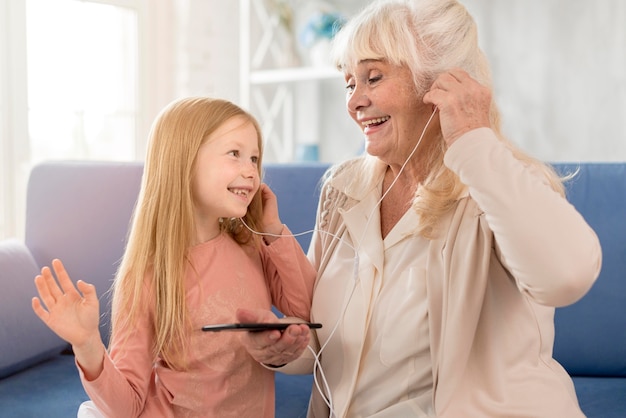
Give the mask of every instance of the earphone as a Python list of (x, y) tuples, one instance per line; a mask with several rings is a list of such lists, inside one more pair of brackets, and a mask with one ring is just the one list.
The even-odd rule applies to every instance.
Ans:
[[(333, 418), (334, 414), (332, 395), (330, 388), (322, 367), (320, 358), (326, 347), (332, 339), (342, 319), (346, 313), (359, 281), (359, 276), (358, 272), (360, 263), (359, 252), (372, 218), (374, 211), (378, 209), (383, 200), (394, 186), (410, 160), (413, 156), (420, 144), (438, 109), (435, 107), (430, 117), (424, 127), (419, 139), (411, 151), (390, 185), (374, 206), (363, 229), (362, 234), (354, 246), (338, 235), (318, 229), (292, 234), (291, 236), (296, 237), (316, 232), (330, 236), (334, 239), (338, 239), (342, 245), (348, 246), (354, 253), (353, 274), (352, 287), (345, 302), (340, 310), (340, 314), (334, 324), (326, 340), (321, 346), (317, 354), (311, 346), (307, 347), (314, 357), (313, 373), (314, 381), (317, 390), (329, 409), (329, 417)], [(253, 233), (263, 236), (267, 236), (280, 237), (280, 235), (259, 232), (253, 230), (241, 219), (242, 224)], [(322, 382), (318, 381), (318, 374)]]

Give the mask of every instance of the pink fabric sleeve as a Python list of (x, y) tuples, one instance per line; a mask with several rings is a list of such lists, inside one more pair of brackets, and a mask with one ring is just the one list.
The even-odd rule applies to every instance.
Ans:
[[(151, 322), (152, 315), (147, 312), (140, 312), (138, 316), (138, 322), (132, 330), (122, 330), (112, 335), (109, 353), (104, 359), (104, 369), (100, 376), (92, 381), (87, 381), (80, 370), (80, 376), (86, 392), (95, 404), (106, 416), (117, 417), (125, 416), (134, 417), (140, 415), (144, 408), (149, 389), (153, 367), (153, 356), (150, 349), (154, 337)], [(147, 302), (141, 306), (150, 306)]]
[(310, 317), (313, 287), (316, 276), (316, 272), (297, 240), (293, 237), (290, 230), (285, 226), (282, 232), (282, 237), (274, 241), (269, 245), (263, 245), (262, 254), (265, 276), (269, 286), (273, 304), (285, 315), (298, 317), (308, 321)]

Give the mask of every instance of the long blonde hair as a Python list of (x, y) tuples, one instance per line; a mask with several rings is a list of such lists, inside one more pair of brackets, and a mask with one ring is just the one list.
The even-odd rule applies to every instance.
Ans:
[[(462, 68), (483, 85), (492, 86), (491, 73), (487, 59), (478, 45), (477, 29), (474, 20), (465, 8), (457, 0), (380, 0), (370, 4), (344, 26), (333, 39), (333, 58), (336, 65), (341, 71), (350, 71), (363, 59), (383, 60), (392, 64), (409, 68), (412, 74), (416, 96), (423, 97), (439, 74), (456, 67)], [(433, 236), (436, 225), (441, 216), (455, 205), (456, 200), (465, 187), (457, 176), (442, 163), (446, 148), (444, 142), (440, 140), (441, 147), (429, 147), (427, 163), (429, 175), (417, 188), (415, 193), (421, 197), (414, 200), (413, 206), (421, 220), (417, 233), (427, 237)], [(497, 136), (513, 153), (518, 159), (526, 164), (539, 166), (554, 189), (564, 195), (564, 189), (561, 180), (551, 167), (525, 154), (506, 139), (501, 129), (500, 112), (493, 100), (490, 111), (491, 126)], [(349, 164), (359, 166), (363, 170), (370, 170), (376, 163), (370, 155)], [(373, 181), (372, 176), (352, 176), (354, 182)], [(369, 186), (362, 184), (354, 184), (356, 188)]]
[[(195, 229), (193, 218), (192, 184), (198, 150), (211, 134), (228, 120), (234, 117), (242, 117), (254, 126), (257, 132), (259, 151), (258, 170), (261, 177), (262, 147), (261, 131), (257, 122), (251, 115), (232, 103), (224, 100), (199, 97), (193, 97), (175, 101), (162, 110), (152, 126), (139, 197), (134, 212), (127, 246), (113, 285), (112, 320), (112, 334), (122, 328), (132, 327), (138, 315), (145, 315), (147, 309), (154, 313), (154, 330), (155, 340), (152, 349), (154, 356), (159, 356), (172, 368), (185, 368), (184, 358), (186, 335), (189, 327), (183, 280), (187, 261), (187, 254)], [(257, 240), (237, 219), (221, 223), (221, 228), (242, 245)], [(255, 230), (260, 227), (262, 210), (260, 192), (253, 199), (244, 218), (246, 224)], [(154, 299), (154, 305), (149, 308), (141, 305)]]

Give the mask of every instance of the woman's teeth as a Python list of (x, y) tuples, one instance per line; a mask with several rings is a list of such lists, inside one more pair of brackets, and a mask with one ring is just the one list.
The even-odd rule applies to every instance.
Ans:
[(372, 125), (377, 125), (382, 123), (385, 122), (391, 118), (389, 116), (385, 116), (383, 117), (372, 119), (365, 121), (362, 122), (362, 125), (366, 127)]

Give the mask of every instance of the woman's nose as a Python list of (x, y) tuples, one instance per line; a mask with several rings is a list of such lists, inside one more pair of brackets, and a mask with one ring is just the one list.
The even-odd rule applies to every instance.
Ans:
[(355, 88), (349, 95), (347, 98), (347, 108), (350, 113), (355, 113), (362, 108), (368, 106), (370, 102), (369, 98), (365, 91), (361, 88)]

